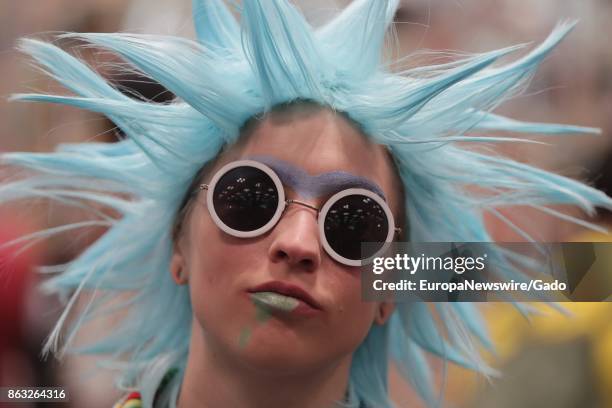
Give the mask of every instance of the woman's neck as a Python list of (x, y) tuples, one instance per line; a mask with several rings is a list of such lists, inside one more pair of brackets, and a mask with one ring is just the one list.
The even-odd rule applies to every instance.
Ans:
[(215, 346), (214, 342), (205, 338), (200, 328), (194, 325), (190, 346), (190, 351), (177, 406), (179, 408), (285, 408), (289, 406), (299, 408), (340, 407), (337, 403), (344, 400), (348, 384), (350, 364), (350, 355), (343, 361), (301, 374), (280, 374), (258, 371), (248, 368), (224, 351)]

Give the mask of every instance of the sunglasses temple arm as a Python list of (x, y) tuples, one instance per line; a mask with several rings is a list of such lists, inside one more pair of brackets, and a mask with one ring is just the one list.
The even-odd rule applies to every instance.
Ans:
[(200, 192), (204, 190), (208, 190), (209, 186), (208, 184), (200, 184), (197, 189), (191, 192), (191, 196), (195, 196), (196, 195)]
[(402, 234), (402, 228), (398, 227), (395, 227), (394, 229), (395, 233), (398, 238), (401, 238)]

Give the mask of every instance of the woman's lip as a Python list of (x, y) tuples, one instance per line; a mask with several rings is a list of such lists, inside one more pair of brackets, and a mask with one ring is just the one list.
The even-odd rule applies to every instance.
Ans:
[(276, 292), (254, 292), (249, 294), (252, 302), (259, 308), (277, 316), (295, 316), (310, 317), (318, 314), (322, 311), (314, 308), (302, 300), (291, 296), (287, 296)]
[(271, 292), (286, 296), (300, 300), (313, 309), (322, 310), (321, 305), (306, 291), (298, 286), (286, 282), (278, 281), (271, 281), (255, 287), (248, 290), (249, 293), (266, 292)]
[(277, 311), (289, 313), (293, 311), (301, 304), (304, 304), (300, 300), (274, 292), (256, 292), (250, 294), (251, 300), (257, 305), (265, 309), (277, 310)]

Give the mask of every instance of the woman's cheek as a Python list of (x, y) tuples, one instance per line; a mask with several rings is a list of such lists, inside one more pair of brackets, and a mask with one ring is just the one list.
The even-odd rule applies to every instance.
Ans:
[(344, 268), (338, 268), (332, 273), (327, 281), (326, 285), (332, 293), (334, 297), (341, 299), (343, 305), (351, 304), (349, 305), (361, 304), (361, 281), (359, 276), (352, 268), (348, 269), (343, 267)]
[(336, 274), (328, 279), (326, 285), (331, 297), (335, 300), (335, 305), (334, 309), (337, 316), (337, 324), (342, 327), (347, 327), (353, 330), (368, 332), (373, 320), (376, 306), (373, 302), (363, 302), (361, 292), (361, 281), (359, 275), (343, 269), (340, 273)]

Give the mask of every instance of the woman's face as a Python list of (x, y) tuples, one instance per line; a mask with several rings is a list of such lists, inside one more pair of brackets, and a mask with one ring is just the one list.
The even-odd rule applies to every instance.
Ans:
[[(274, 370), (286, 373), (315, 368), (347, 360), (366, 336), (372, 324), (382, 324), (391, 315), (392, 305), (381, 303), (366, 303), (361, 300), (360, 275), (359, 268), (343, 265), (330, 258), (323, 248), (319, 235), (316, 211), (300, 205), (289, 205), (276, 226), (264, 235), (253, 238), (237, 238), (222, 232), (214, 223), (207, 210), (205, 196), (201, 192), (188, 215), (172, 260), (171, 270), (178, 282), (188, 283), (194, 316), (193, 328), (209, 347), (237, 358), (242, 363), (260, 370)], [(202, 182), (207, 182), (220, 167), (231, 161), (258, 156), (264, 156), (289, 163), (311, 175), (340, 171), (367, 179), (377, 184), (384, 194), (396, 219), (401, 219), (400, 183), (385, 149), (370, 142), (343, 116), (319, 108), (303, 107), (285, 112), (272, 113), (254, 127), (246, 138), (223, 155)], [(305, 313), (270, 313), (255, 304), (251, 296), (254, 289), (268, 283), (297, 287), (306, 292), (317, 304), (317, 308), (301, 308)], [(320, 208), (328, 197), (305, 197), (298, 192), (286, 188), (287, 198), (298, 199)]]

